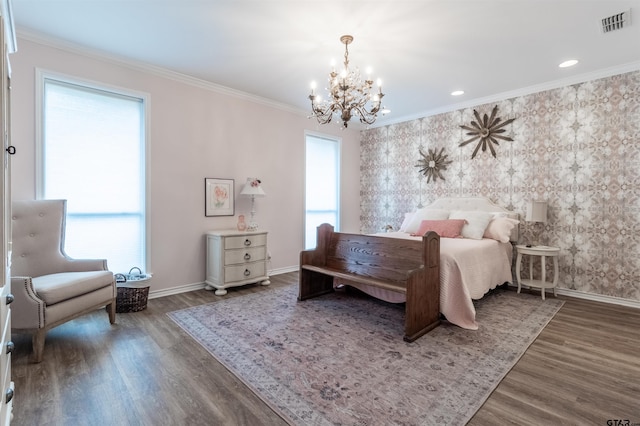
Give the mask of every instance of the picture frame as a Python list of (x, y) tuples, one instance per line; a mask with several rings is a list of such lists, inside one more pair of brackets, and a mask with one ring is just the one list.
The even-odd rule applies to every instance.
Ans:
[(234, 179), (209, 178), (205, 178), (205, 217), (224, 216), (234, 216), (235, 204)]

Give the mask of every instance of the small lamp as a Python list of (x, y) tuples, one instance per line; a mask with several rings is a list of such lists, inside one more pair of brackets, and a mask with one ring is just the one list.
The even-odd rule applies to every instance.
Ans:
[(247, 178), (247, 181), (240, 193), (241, 196), (251, 196), (251, 216), (249, 224), (247, 228), (248, 231), (256, 231), (258, 228), (258, 224), (254, 221), (255, 211), (255, 197), (262, 197), (266, 195), (261, 186), (261, 181), (256, 178)]
[(540, 223), (547, 223), (547, 201), (540, 201), (532, 200), (528, 203), (525, 219), (525, 221), (534, 223), (534, 238), (533, 245), (538, 245), (539, 232), (536, 228), (535, 224)]

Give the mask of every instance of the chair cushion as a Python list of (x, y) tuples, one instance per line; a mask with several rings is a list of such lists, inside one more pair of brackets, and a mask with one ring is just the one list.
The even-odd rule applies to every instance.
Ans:
[(32, 279), (34, 289), (40, 298), (48, 305), (52, 305), (84, 294), (89, 293), (106, 286), (112, 285), (113, 281), (113, 273), (110, 271), (90, 271), (86, 272), (69, 272), (59, 273), (34, 277)]

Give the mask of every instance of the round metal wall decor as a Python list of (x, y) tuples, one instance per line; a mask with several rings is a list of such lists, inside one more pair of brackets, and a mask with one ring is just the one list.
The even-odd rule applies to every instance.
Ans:
[(447, 167), (452, 161), (447, 159), (447, 154), (443, 154), (445, 148), (442, 148), (437, 154), (435, 149), (428, 149), (428, 154), (425, 154), (421, 148), (419, 151), (422, 158), (418, 160), (419, 164), (414, 167), (421, 167), (420, 172), (424, 174), (427, 178), (427, 184), (432, 180), (434, 181), (438, 178), (445, 180), (445, 179), (441, 172), (447, 169)]
[(472, 137), (458, 144), (462, 147), (474, 141), (479, 140), (472, 154), (471, 159), (475, 158), (480, 148), (485, 152), (488, 146), (493, 157), (496, 158), (496, 152), (493, 145), (499, 146), (498, 140), (513, 141), (511, 137), (501, 135), (506, 131), (505, 126), (513, 122), (515, 118), (509, 119), (503, 122), (497, 115), (498, 106), (496, 105), (493, 109), (489, 118), (485, 113), (482, 120), (479, 113), (474, 109), (474, 114), (477, 121), (471, 121), (470, 126), (462, 125), (460, 127), (468, 131), (466, 135)]

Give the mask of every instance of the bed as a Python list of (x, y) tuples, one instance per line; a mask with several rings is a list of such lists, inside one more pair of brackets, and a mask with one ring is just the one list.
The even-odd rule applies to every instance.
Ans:
[[(449, 322), (466, 329), (479, 329), (475, 319), (476, 313), (473, 301), (481, 298), (489, 291), (502, 284), (512, 282), (512, 242), (517, 242), (519, 215), (505, 209), (482, 197), (440, 198), (427, 207), (405, 215), (405, 219), (399, 231), (374, 234), (390, 238), (420, 239), (425, 229), (435, 229), (440, 235), (440, 311)], [(352, 286), (374, 297), (393, 303), (403, 303), (406, 295), (335, 278), (334, 286)], [(460, 237), (454, 237), (459, 226)]]

